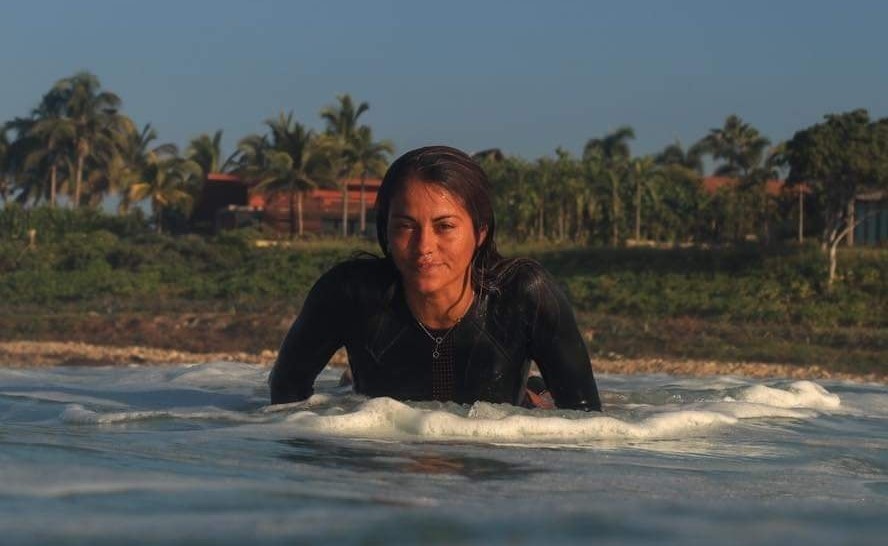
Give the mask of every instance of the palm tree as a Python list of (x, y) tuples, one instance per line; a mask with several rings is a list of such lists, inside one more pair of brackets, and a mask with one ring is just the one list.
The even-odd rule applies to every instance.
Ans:
[(62, 99), (64, 115), (73, 124), (75, 139), (75, 150), (76, 164), (74, 168), (74, 207), (80, 207), (83, 187), (84, 171), (88, 157), (98, 149), (103, 147), (110, 150), (114, 145), (114, 136), (110, 133), (120, 125), (121, 119), (117, 112), (122, 100), (114, 93), (100, 90), (101, 84), (96, 76), (87, 72), (80, 72), (71, 77), (59, 80), (50, 92)]
[(141, 180), (131, 185), (129, 189), (131, 202), (136, 202), (146, 199), (150, 199), (158, 233), (163, 231), (162, 225), (163, 211), (169, 208), (177, 208), (186, 209), (192, 205), (194, 199), (187, 189), (198, 179), (202, 177), (202, 169), (196, 162), (178, 157), (170, 157), (151, 162), (144, 171)]
[(41, 145), (33, 150), (26, 159), (25, 166), (27, 171), (39, 170), (41, 165), (47, 166), (49, 170), (50, 188), (49, 198), (51, 208), (56, 205), (59, 174), (59, 170), (65, 166), (68, 160), (70, 152), (76, 138), (74, 125), (68, 118), (51, 117), (39, 120), (31, 127), (30, 134), (36, 138)]
[(57, 90), (53, 89), (42, 97), (41, 101), (28, 117), (14, 119), (6, 124), (4, 128), (15, 130), (18, 136), (11, 145), (8, 160), (8, 168), (17, 174), (19, 190), (19, 201), (24, 202), (30, 198), (36, 203), (42, 199), (48, 199), (51, 206), (55, 207), (61, 171), (68, 165), (75, 137), (73, 123), (64, 116), (64, 96)]
[(647, 156), (633, 159), (630, 164), (630, 169), (631, 175), (635, 183), (635, 232), (634, 236), (636, 243), (641, 241), (642, 201), (646, 194), (655, 206), (651, 208), (656, 208), (658, 197), (656, 183), (663, 180), (663, 175), (655, 161), (655, 158), (651, 156)]
[(187, 148), (185, 154), (186, 158), (194, 161), (200, 165), (205, 175), (215, 172), (227, 172), (236, 167), (236, 160), (237, 152), (233, 153), (222, 162), (221, 141), (223, 130), (218, 130), (211, 136), (208, 134), (202, 134), (192, 139)]
[[(734, 238), (738, 240), (746, 233), (755, 230), (756, 225), (767, 227), (767, 206), (766, 181), (768, 177), (763, 175), (767, 170), (769, 140), (759, 133), (757, 129), (746, 123), (737, 115), (730, 115), (725, 121), (723, 127), (711, 129), (709, 134), (696, 145), (703, 153), (707, 153), (722, 163), (716, 168), (715, 175), (735, 178), (739, 183), (730, 190), (731, 199), (730, 208), (736, 208), (736, 213), (732, 215)], [(765, 240), (769, 239), (766, 232)]]
[(342, 233), (344, 237), (348, 236), (348, 200), (347, 177), (352, 170), (354, 163), (353, 158), (358, 129), (358, 118), (370, 108), (367, 102), (362, 102), (356, 106), (349, 94), (337, 95), (338, 106), (327, 106), (320, 113), (321, 117), (326, 123), (326, 137), (323, 142), (323, 146), (331, 156), (330, 160), (334, 173), (342, 187), (343, 200), (342, 219)]
[(496, 217), (502, 233), (510, 233), (520, 240), (525, 240), (531, 236), (537, 216), (537, 198), (532, 164), (518, 157), (508, 156), (498, 159), (491, 155), (480, 159), (481, 164), (489, 179), (495, 196)]
[(36, 204), (47, 195), (46, 179), (40, 174), (28, 170), (26, 163), (29, 157), (37, 150), (41, 148), (41, 143), (29, 132), (35, 121), (30, 118), (16, 118), (2, 125), (4, 135), (11, 131), (15, 133), (11, 141), (7, 139), (8, 145), (5, 155), (5, 175), (9, 181), (9, 193), (15, 193), (15, 201), (24, 205), (30, 200)]
[(654, 161), (661, 178), (660, 190), (657, 201), (659, 205), (657, 227), (661, 235), (665, 230), (674, 240), (692, 238), (703, 230), (699, 227), (705, 224), (699, 213), (701, 212), (703, 162), (702, 158), (703, 152), (700, 147), (695, 145), (685, 151), (679, 142), (666, 147), (654, 157)]
[(140, 131), (133, 128), (125, 133), (118, 145), (118, 153), (109, 169), (109, 178), (113, 181), (112, 186), (118, 193), (120, 197), (120, 201), (118, 209), (120, 213), (126, 213), (132, 205), (129, 188), (134, 184), (140, 182), (151, 166), (163, 160), (179, 156), (176, 144), (168, 143), (152, 146), (153, 141), (157, 140), (157, 133), (149, 122)]
[(569, 152), (559, 146), (555, 151), (556, 157), (553, 164), (553, 183), (556, 194), (558, 208), (557, 225), (557, 240), (566, 240), (570, 229), (570, 216), (574, 215), (574, 236), (579, 239), (581, 227), (583, 210), (588, 199), (587, 187), (583, 178), (583, 166)]
[(128, 212), (132, 203), (130, 199), (130, 187), (146, 178), (151, 165), (165, 159), (178, 157), (178, 148), (172, 144), (164, 144), (151, 148), (152, 143), (157, 137), (156, 131), (148, 123), (139, 131), (128, 118), (122, 117), (123, 123), (111, 134), (114, 138), (114, 145), (96, 150), (88, 159), (86, 186), (90, 190), (85, 193), (91, 206), (96, 206), (108, 193), (114, 193), (119, 196), (118, 212), (122, 214)]
[(667, 146), (659, 153), (655, 157), (655, 162), (659, 165), (663, 166), (670, 165), (676, 165), (697, 173), (702, 175), (703, 171), (703, 166), (702, 157), (704, 152), (699, 145), (691, 146), (686, 152), (679, 141)]
[(629, 126), (621, 126), (601, 139), (595, 138), (588, 140), (584, 148), (584, 156), (595, 151), (600, 151), (602, 157), (608, 162), (614, 162), (622, 160), (628, 160), (631, 155), (629, 145), (629, 141), (635, 139), (635, 133), (633, 128)]
[(750, 170), (761, 163), (764, 153), (770, 144), (769, 140), (758, 132), (755, 128), (744, 122), (736, 115), (730, 115), (725, 121), (723, 127), (711, 129), (709, 134), (698, 143), (697, 147), (701, 152), (711, 154), (713, 158), (723, 162), (716, 170), (716, 175), (736, 177), (742, 180), (748, 177)]
[(7, 135), (7, 129), (5, 125), (0, 127), (0, 198), (5, 206), (7, 201), (10, 189), (11, 191), (10, 144)]
[[(273, 195), (277, 193), (287, 192), (289, 199), (289, 237), (294, 238), (298, 222), (298, 234), (301, 238), (304, 234), (303, 217), (303, 202), (304, 194), (324, 180), (324, 160), (315, 141), (315, 135), (293, 119), (293, 112), (286, 115), (282, 113), (275, 119), (270, 119), (265, 122), (271, 132), (269, 136), (250, 135), (241, 140), (238, 146), (241, 166), (239, 170), (243, 175), (257, 182), (256, 189)], [(296, 215), (294, 218), (294, 195), (296, 199)]]
[(610, 203), (611, 241), (613, 246), (617, 246), (620, 240), (619, 229), (619, 224), (622, 217), (622, 205), (620, 195), (621, 186), (628, 172), (628, 165), (631, 154), (628, 142), (636, 137), (634, 131), (630, 126), (622, 126), (601, 138), (595, 138), (588, 140), (584, 148), (584, 161), (600, 161), (603, 168), (602, 173), (607, 184), (610, 188)]
[(362, 236), (366, 236), (366, 209), (365, 184), (367, 176), (382, 176), (388, 165), (388, 156), (394, 153), (394, 146), (391, 142), (386, 140), (377, 142), (373, 140), (372, 129), (367, 126), (360, 126), (357, 131), (352, 152), (353, 170), (360, 178), (360, 232)]
[(583, 188), (584, 197), (583, 214), (586, 225), (587, 237), (594, 238), (597, 232), (603, 233), (609, 228), (608, 221), (611, 215), (610, 206), (610, 181), (607, 175), (608, 170), (603, 159), (600, 149), (593, 147), (585, 151), (580, 161), (579, 167), (583, 181)]
[(536, 220), (537, 226), (537, 239), (542, 240), (545, 238), (546, 210), (552, 190), (551, 186), (555, 175), (555, 169), (553, 160), (547, 157), (543, 157), (538, 159), (531, 169), (529, 174), (531, 179), (530, 188), (530, 197), (535, 204), (537, 216)]

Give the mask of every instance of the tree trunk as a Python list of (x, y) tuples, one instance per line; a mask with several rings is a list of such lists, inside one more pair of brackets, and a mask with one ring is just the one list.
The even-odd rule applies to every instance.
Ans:
[(78, 154), (77, 163), (77, 169), (75, 175), (75, 196), (74, 207), (78, 209), (80, 205), (82, 186), (82, 178), (84, 162), (85, 158), (82, 154)]
[(299, 191), (297, 194), (297, 203), (298, 225), (298, 234), (301, 239), (304, 235), (303, 209), (303, 192)]
[(636, 243), (640, 242), (641, 238), (640, 228), (641, 220), (641, 187), (640, 178), (636, 177), (636, 187), (635, 220), (635, 239)]
[(798, 235), (798, 242), (803, 244), (804, 240), (804, 193), (802, 190), (801, 186), (799, 186), (799, 212)]
[(289, 205), (288, 209), (289, 223), (289, 240), (293, 240), (296, 229), (296, 220), (294, 212), (294, 197), (295, 189), (291, 183), (288, 190), (288, 197)]
[(843, 240), (847, 240), (849, 244), (853, 244), (853, 234), (857, 224), (866, 220), (870, 215), (865, 213), (860, 220), (855, 219), (854, 204), (853, 198), (846, 210), (848, 215), (843, 229), (841, 219), (837, 220), (836, 227), (832, 228), (828, 233), (830, 237), (824, 243), (828, 244), (829, 252), (829, 265), (828, 288), (830, 291), (836, 276), (837, 260), (837, 249)]
[(559, 200), (559, 232), (558, 237), (559, 241), (564, 241), (566, 234), (566, 213), (563, 200)]
[(343, 179), (342, 184), (343, 190), (342, 200), (343, 198), (342, 211), (342, 236), (347, 238), (348, 234), (348, 188), (347, 181)]
[(617, 247), (619, 243), (619, 231), (617, 213), (618, 215), (618, 189), (617, 180), (612, 173), (611, 175), (612, 189), (612, 204), (611, 202), (612, 209), (611, 213), (612, 231), (612, 246)]
[(539, 206), (538, 215), (538, 240), (543, 240), (544, 236), (544, 203), (542, 200)]
[(365, 191), (365, 187), (366, 171), (362, 171), (360, 182), (360, 233), (362, 237), (366, 237), (366, 210)]
[(51, 168), (50, 186), (50, 204), (51, 208), (55, 208), (56, 203), (57, 185), (57, 166), (53, 165)]
[(837, 248), (842, 238), (838, 238), (829, 246), (829, 265), (827, 289), (831, 292), (836, 275), (837, 263)]
[(583, 210), (584, 206), (582, 200), (578, 198), (576, 201), (575, 220), (576, 218), (575, 231), (575, 238), (578, 240), (582, 239), (582, 222)]

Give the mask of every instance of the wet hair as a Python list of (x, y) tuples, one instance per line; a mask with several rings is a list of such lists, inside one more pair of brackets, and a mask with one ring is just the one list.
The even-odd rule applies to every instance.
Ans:
[(486, 174), (479, 164), (464, 152), (448, 146), (429, 146), (409, 151), (393, 162), (384, 177), (376, 199), (377, 215), (376, 225), (378, 242), (386, 258), (390, 260), (388, 238), (388, 218), (392, 199), (402, 190), (408, 181), (414, 180), (439, 186), (458, 198), (472, 220), (476, 238), (480, 238), (482, 231), (486, 231), (486, 236), (475, 252), (472, 262), (472, 282), (476, 289), (490, 289), (490, 270), (497, 267), (503, 260), (497, 249), (495, 241), (496, 226), (490, 185)]

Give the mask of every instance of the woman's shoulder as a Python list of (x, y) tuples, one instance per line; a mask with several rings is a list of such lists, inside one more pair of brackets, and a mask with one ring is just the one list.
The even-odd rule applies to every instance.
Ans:
[(385, 291), (396, 279), (396, 272), (388, 260), (368, 254), (353, 257), (340, 262), (329, 269), (318, 282), (336, 289), (346, 296), (364, 296)]
[(493, 307), (499, 315), (506, 315), (519, 320), (532, 327), (532, 332), (545, 336), (555, 331), (564, 313), (572, 310), (564, 292), (545, 268), (535, 260), (519, 258), (514, 260), (509, 264), (504, 264), (495, 282), (499, 286), (494, 289)]
[(541, 264), (535, 260), (528, 258), (509, 258), (501, 261), (492, 271), (492, 283), (498, 291), (511, 294), (524, 294), (531, 295), (536, 293), (541, 286), (553, 284), (552, 278)]

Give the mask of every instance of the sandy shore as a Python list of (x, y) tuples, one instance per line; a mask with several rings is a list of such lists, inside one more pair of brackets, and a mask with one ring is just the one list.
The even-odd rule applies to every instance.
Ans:
[[(272, 364), (276, 353), (272, 350), (265, 350), (257, 353), (239, 352), (200, 353), (135, 346), (126, 347), (106, 346), (75, 342), (48, 342), (14, 341), (0, 343), (0, 366), (9, 367), (69, 366), (78, 365), (180, 364), (220, 361), (243, 362), (266, 366)], [(597, 373), (632, 374), (645, 374), (662, 373), (672, 375), (706, 376), (711, 375), (731, 375), (762, 378), (825, 379), (888, 383), (888, 375), (875, 373), (855, 374), (833, 371), (817, 366), (804, 367), (784, 364), (758, 363), (739, 363), (698, 360), (642, 359), (609, 359), (595, 358), (593, 367)], [(332, 358), (331, 365), (345, 365), (346, 359), (344, 352), (340, 351)]]

